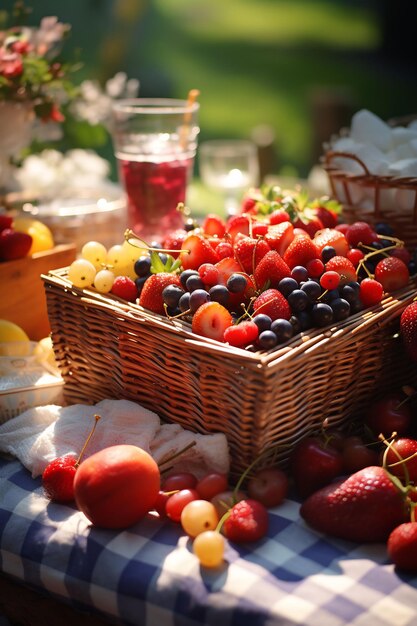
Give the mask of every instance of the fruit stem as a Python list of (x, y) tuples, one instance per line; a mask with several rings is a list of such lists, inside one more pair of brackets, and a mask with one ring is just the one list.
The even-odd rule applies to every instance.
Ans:
[[(410, 478), (407, 466), (404, 460), (396, 449), (392, 447), (396, 437), (397, 433), (393, 433), (391, 441), (388, 441), (381, 433), (380, 437), (381, 441), (385, 444), (386, 448), (384, 451), (382, 465), (383, 468), (387, 473), (392, 482), (396, 485), (403, 495), (408, 493), (410, 484)], [(406, 485), (403, 485), (401, 481), (388, 470), (390, 466), (387, 462), (387, 456), (390, 448), (400, 461), (398, 462), (403, 464), (404, 477)], [(392, 465), (396, 465), (396, 463)]]
[(80, 463), (81, 459), (90, 440), (93, 435), (98, 422), (101, 417), (95, 413), (94, 417), (95, 421), (91, 430), (87, 438), (79, 455), (76, 461), (75, 467), (78, 467)]
[[(143, 247), (150, 251), (160, 252), (167, 253), (179, 253), (178, 249), (174, 250), (156, 247), (152, 247), (146, 242), (134, 233), (134, 231), (130, 229), (126, 229), (125, 234), (124, 232), (124, 237), (127, 242), (134, 247), (141, 248)], [(182, 249), (181, 252), (191, 253), (191, 251), (186, 249)], [(141, 246), (136, 244), (135, 241), (137, 241), (145, 245)]]
[(162, 466), (173, 461), (175, 459), (196, 445), (197, 441), (193, 441), (191, 442), (181, 449), (167, 456), (166, 458), (159, 462), (159, 466), (161, 471), (167, 471), (168, 468), (164, 469), (161, 470)]
[(220, 532), (222, 528), (225, 521), (227, 520), (231, 513), (231, 509), (229, 508), (223, 515), (220, 519), (215, 529), (215, 532)]

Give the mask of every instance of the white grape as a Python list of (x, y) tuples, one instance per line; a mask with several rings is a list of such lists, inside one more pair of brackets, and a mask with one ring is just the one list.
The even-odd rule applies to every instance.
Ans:
[(85, 243), (81, 250), (81, 257), (91, 262), (95, 267), (98, 270), (102, 268), (105, 265), (107, 257), (107, 251), (106, 247), (102, 244), (96, 241), (90, 241)]
[(109, 249), (107, 255), (107, 264), (111, 270), (116, 276), (121, 275), (126, 275), (126, 271), (129, 265), (130, 259), (122, 245), (116, 244)]
[(89, 261), (81, 258), (74, 261), (70, 266), (68, 272), (68, 279), (72, 282), (74, 286), (82, 288), (88, 287), (92, 285), (94, 281), (96, 274), (96, 269), (93, 264)]
[(113, 272), (107, 269), (102, 269), (97, 272), (94, 281), (94, 285), (97, 290), (101, 293), (108, 293), (111, 291), (115, 278), (115, 276)]

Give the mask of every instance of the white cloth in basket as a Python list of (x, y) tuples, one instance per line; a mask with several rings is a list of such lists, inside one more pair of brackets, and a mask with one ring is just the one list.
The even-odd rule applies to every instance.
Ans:
[(106, 447), (118, 444), (131, 444), (139, 446), (151, 454), (158, 463), (195, 441), (195, 445), (179, 456), (172, 464), (176, 470), (191, 471), (199, 478), (209, 471), (225, 473), (229, 471), (229, 455), (226, 435), (219, 433), (208, 435), (195, 434), (175, 424), (163, 424), (155, 413), (131, 401), (106, 399), (93, 406), (78, 404), (66, 407), (51, 405), (33, 408), (0, 425), (0, 452), (14, 456), (31, 472), (33, 477), (40, 475), (50, 461), (57, 457), (69, 454), (78, 455), (94, 423), (94, 415), (99, 414), (100, 418), (93, 436), (86, 449), (84, 458)]

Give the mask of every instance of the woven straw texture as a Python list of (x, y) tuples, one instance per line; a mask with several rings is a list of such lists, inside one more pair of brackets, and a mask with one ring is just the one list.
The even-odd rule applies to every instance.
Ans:
[(189, 325), (146, 312), (140, 307), (94, 291), (74, 289), (66, 279), (67, 269), (63, 268), (43, 276), (55, 355), (65, 382), (64, 391), (66, 403), (94, 403), (107, 397), (131, 399), (154, 411), (163, 419), (200, 433), (223, 432), (228, 438), (233, 470), (241, 472), (263, 451), (278, 446), (278, 461), (285, 466), (293, 445), (306, 435), (319, 428), (326, 417), (332, 425), (342, 425), (362, 412), (374, 397), (403, 385), (417, 383), (417, 368), (412, 368), (403, 353), (402, 343), (398, 336), (399, 315), (416, 293), (413, 285), (384, 300), (382, 305), (353, 316), (336, 326), (300, 334), (283, 347), (267, 352), (249, 352), (200, 337), (192, 333)]

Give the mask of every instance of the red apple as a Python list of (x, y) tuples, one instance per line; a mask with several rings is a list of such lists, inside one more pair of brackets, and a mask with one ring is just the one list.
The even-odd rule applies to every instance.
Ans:
[(4, 214), (0, 214), (0, 234), (3, 230), (7, 229), (11, 229), (12, 227), (13, 219), (10, 215)]
[(28, 253), (32, 244), (32, 236), (28, 234), (15, 231), (10, 228), (5, 228), (0, 234), (0, 261), (9, 261), (19, 259), (25, 257)]
[(155, 506), (160, 487), (160, 472), (157, 463), (147, 452), (137, 446), (122, 444), (106, 448), (94, 454), (81, 463), (75, 475), (74, 484), (75, 501), (78, 507), (95, 526), (114, 529), (121, 528), (127, 528), (141, 519)]
[(343, 463), (341, 451), (335, 448), (329, 443), (327, 443), (320, 438), (311, 436), (301, 440), (295, 447), (290, 458), (291, 471), (297, 493), (301, 498), (305, 498), (310, 495), (315, 491), (331, 483), (332, 481), (343, 473)]

